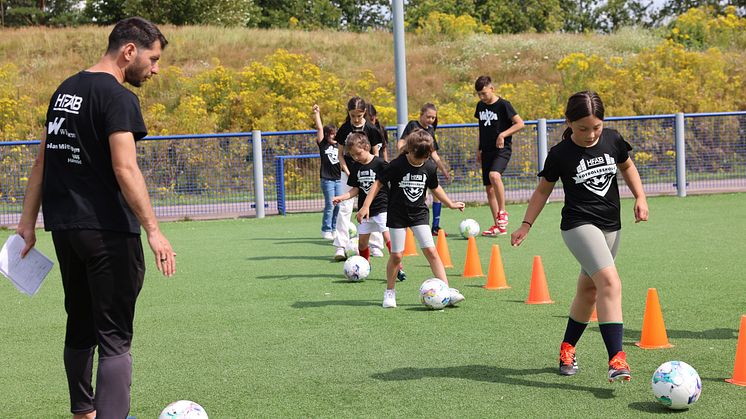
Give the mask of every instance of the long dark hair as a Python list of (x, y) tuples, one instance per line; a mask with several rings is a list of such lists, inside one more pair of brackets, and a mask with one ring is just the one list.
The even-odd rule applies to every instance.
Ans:
[(371, 122), (374, 117), (377, 120), (373, 124), (378, 130), (380, 133), (382, 138), (387, 142), (387, 137), (385, 129), (380, 122), (377, 117), (377, 111), (375, 107), (372, 103), (367, 103), (366, 107), (365, 118), (367, 122)]
[(367, 105), (364, 99), (358, 96), (354, 96), (348, 101), (347, 106), (347, 114), (345, 122), (350, 122), (349, 112), (353, 110), (360, 110), (365, 112), (367, 109)]
[[(337, 128), (335, 125), (330, 124), (323, 127), (323, 133), (324, 139), (328, 142), (334, 139), (336, 135)], [(334, 132), (335, 135), (330, 135)]]
[[(565, 112), (566, 119), (570, 122), (574, 122), (589, 116), (594, 116), (603, 121), (605, 112), (603, 103), (599, 95), (593, 91), (583, 91), (574, 94), (569, 98)], [(572, 129), (568, 126), (561, 137), (564, 139), (568, 139), (572, 133)]]

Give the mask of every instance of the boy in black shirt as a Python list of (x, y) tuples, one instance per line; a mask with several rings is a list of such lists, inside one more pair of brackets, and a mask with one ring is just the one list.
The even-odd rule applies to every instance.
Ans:
[(507, 234), (508, 215), (505, 204), (505, 194), (502, 176), (509, 162), (512, 152), (512, 135), (524, 127), (524, 122), (509, 102), (495, 94), (490, 76), (480, 76), (475, 83), (475, 89), (480, 99), (473, 116), (479, 121), (477, 161), (481, 162), (483, 182), (486, 188), (487, 197), (495, 224), (483, 233), (486, 237)]

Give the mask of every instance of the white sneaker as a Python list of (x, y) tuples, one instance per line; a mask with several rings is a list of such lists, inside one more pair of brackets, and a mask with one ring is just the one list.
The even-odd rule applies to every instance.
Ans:
[(343, 261), (347, 259), (347, 256), (344, 247), (337, 247), (334, 257), (334, 260), (339, 261)]
[(321, 235), (323, 239), (328, 240), (334, 240), (334, 236), (332, 232), (330, 231), (322, 231), (322, 233)]
[(462, 302), (465, 298), (458, 290), (454, 288), (450, 288), (450, 300), (448, 304), (450, 306), (454, 306), (460, 302)]
[(386, 289), (384, 294), (384, 298), (382, 306), (384, 308), (395, 308), (397, 307), (396, 302), (396, 297), (395, 290), (393, 289)]
[(373, 257), (383, 257), (384, 255), (381, 249), (376, 247), (372, 247), (371, 245), (370, 250), (370, 256)]

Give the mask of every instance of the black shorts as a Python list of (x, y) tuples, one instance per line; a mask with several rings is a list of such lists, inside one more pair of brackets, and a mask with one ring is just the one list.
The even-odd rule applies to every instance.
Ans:
[(487, 186), (491, 184), (489, 177), (489, 172), (498, 172), (501, 174), (505, 171), (512, 155), (512, 148), (508, 147), (504, 147), (495, 151), (485, 152), (482, 153), (482, 173), (483, 185)]
[(145, 271), (143, 250), (140, 235), (136, 234), (93, 230), (52, 231), (53, 239), (61, 273), (65, 297), (65, 308), (68, 315), (65, 342), (65, 346), (74, 349), (85, 349), (98, 346), (100, 356), (107, 357), (120, 355), (129, 352), (132, 339), (136, 299), (142, 287)]

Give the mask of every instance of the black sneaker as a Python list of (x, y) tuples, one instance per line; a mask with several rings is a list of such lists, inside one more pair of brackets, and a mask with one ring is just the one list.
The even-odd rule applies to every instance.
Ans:
[(578, 368), (575, 353), (575, 347), (566, 342), (562, 342), (560, 351), (559, 366), (559, 374), (566, 376), (570, 376), (574, 375), (578, 372)]
[(397, 277), (398, 281), (403, 281), (407, 279), (406, 275), (403, 269), (400, 268), (397, 273)]

